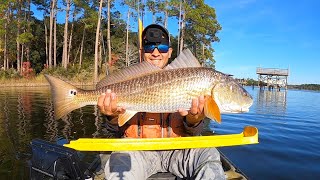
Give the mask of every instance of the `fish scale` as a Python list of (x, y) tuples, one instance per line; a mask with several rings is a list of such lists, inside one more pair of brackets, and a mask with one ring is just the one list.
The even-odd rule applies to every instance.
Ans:
[(141, 63), (124, 69), (107, 77), (98, 83), (98, 90), (83, 90), (52, 76), (46, 75), (45, 76), (51, 86), (55, 112), (55, 118), (59, 119), (74, 110), (87, 105), (97, 105), (98, 97), (109, 89), (117, 95), (117, 105), (125, 107), (127, 112), (120, 114), (118, 119), (119, 127), (124, 124), (138, 112), (144, 112), (165, 113), (176, 112), (181, 108), (188, 110), (192, 104), (192, 100), (202, 95), (205, 95), (204, 110), (205, 117), (221, 122), (221, 113), (235, 113), (248, 112), (253, 102), (252, 98), (242, 86), (238, 84), (236, 80), (222, 73), (211, 68), (201, 67), (199, 63), (190, 51), (184, 50), (174, 61), (162, 70), (146, 62)]
[(210, 93), (210, 89), (214, 85), (212, 79), (214, 72), (212, 69), (202, 67), (196, 68), (185, 68), (163, 71), (129, 80), (103, 87), (103, 91), (110, 89), (117, 94), (118, 102), (119, 106), (123, 106), (130, 110), (154, 112), (175, 112), (179, 108), (183, 108), (187, 109), (190, 108), (191, 100), (201, 95)]

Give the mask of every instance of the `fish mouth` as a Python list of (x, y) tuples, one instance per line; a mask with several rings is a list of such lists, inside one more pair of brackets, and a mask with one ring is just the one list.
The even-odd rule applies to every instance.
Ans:
[(240, 113), (249, 112), (249, 108), (241, 108), (240, 111)]
[(249, 109), (252, 105), (252, 103), (248, 104), (245, 105), (240, 107), (239, 109), (239, 113), (242, 113), (249, 112)]
[(249, 109), (242, 109), (238, 110), (227, 110), (221, 111), (224, 113), (233, 114), (244, 113), (249, 112)]
[(224, 106), (220, 109), (221, 113), (233, 113), (231, 114), (235, 113), (233, 114), (238, 113), (242, 113), (249, 112), (249, 107), (251, 106), (243, 107), (236, 107), (228, 106)]

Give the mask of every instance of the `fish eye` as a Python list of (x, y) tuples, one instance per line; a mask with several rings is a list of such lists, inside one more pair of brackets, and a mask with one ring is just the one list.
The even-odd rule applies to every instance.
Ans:
[(230, 91), (234, 90), (233, 89), (232, 84), (230, 87)]
[(76, 95), (77, 94), (76, 90), (70, 90), (70, 94), (72, 95)]

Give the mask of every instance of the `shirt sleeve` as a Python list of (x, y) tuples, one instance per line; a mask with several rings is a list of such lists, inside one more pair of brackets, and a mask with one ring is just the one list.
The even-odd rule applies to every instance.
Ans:
[(118, 121), (117, 120), (118, 117), (114, 117), (103, 115), (102, 116), (102, 117), (105, 121), (104, 125), (103, 123), (104, 136), (107, 136), (109, 138), (118, 138), (122, 137), (123, 133), (119, 127), (117, 123), (113, 123)]
[(191, 136), (196, 136), (201, 135), (202, 132), (204, 128), (204, 120), (202, 120), (197, 124), (194, 126), (188, 126), (185, 120), (185, 118), (183, 122), (186, 133)]

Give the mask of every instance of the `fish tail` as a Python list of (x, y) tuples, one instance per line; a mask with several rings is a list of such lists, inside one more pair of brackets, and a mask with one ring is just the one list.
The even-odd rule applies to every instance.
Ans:
[(84, 106), (77, 102), (77, 95), (80, 89), (58, 78), (48, 75), (44, 75), (51, 87), (51, 93), (53, 101), (54, 107), (54, 113), (55, 119), (59, 119), (63, 117), (72, 111), (79, 108)]

